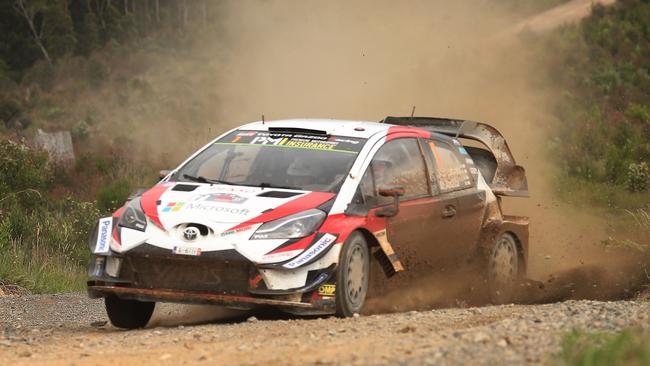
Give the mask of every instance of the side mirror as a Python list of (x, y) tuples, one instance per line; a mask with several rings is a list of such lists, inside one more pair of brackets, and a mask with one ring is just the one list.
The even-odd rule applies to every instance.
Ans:
[(385, 207), (374, 212), (376, 217), (391, 217), (396, 216), (399, 212), (399, 198), (405, 194), (405, 191), (403, 187), (393, 187), (389, 188), (383, 188), (379, 189), (379, 195), (386, 197), (394, 197), (394, 205), (391, 207)]
[(159, 173), (159, 178), (162, 179), (164, 178), (171, 173), (171, 170), (160, 170)]

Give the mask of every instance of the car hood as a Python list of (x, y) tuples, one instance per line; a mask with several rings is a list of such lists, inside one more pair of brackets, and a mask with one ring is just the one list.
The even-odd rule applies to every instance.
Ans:
[(164, 182), (155, 186), (143, 194), (141, 198), (141, 203), (143, 210), (147, 217), (162, 229), (167, 230), (180, 224), (197, 222), (202, 223), (229, 224), (230, 229), (266, 222), (312, 208), (316, 208), (334, 197), (334, 193), (320, 192), (215, 184), (201, 184)]

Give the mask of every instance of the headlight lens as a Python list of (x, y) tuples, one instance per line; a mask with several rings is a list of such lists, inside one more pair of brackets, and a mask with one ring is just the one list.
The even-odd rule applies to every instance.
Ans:
[(306, 237), (311, 234), (320, 227), (327, 215), (323, 211), (316, 209), (311, 209), (305, 211), (268, 222), (260, 226), (250, 239), (289, 239)]
[(128, 228), (141, 231), (145, 231), (147, 223), (146, 217), (141, 207), (140, 199), (139, 197), (133, 199), (128, 203), (118, 221), (118, 225), (122, 227)]

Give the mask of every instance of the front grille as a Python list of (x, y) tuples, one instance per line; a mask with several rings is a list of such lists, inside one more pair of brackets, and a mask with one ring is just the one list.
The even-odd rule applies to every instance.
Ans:
[(208, 291), (226, 294), (234, 294), (241, 295), (248, 294), (248, 284), (251, 273), (254, 269), (249, 261), (237, 253), (221, 252), (204, 256), (194, 257), (169, 254), (163, 255), (153, 255), (149, 253), (143, 254), (141, 250), (137, 252), (127, 254), (124, 258), (121, 277), (129, 281), (136, 287), (166, 289), (202, 291)]

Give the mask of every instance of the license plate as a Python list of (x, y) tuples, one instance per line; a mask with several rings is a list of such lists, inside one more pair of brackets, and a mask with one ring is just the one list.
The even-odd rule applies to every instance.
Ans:
[(175, 246), (172, 250), (174, 254), (185, 255), (196, 256), (200, 256), (201, 254), (201, 249), (196, 247), (179, 246)]

